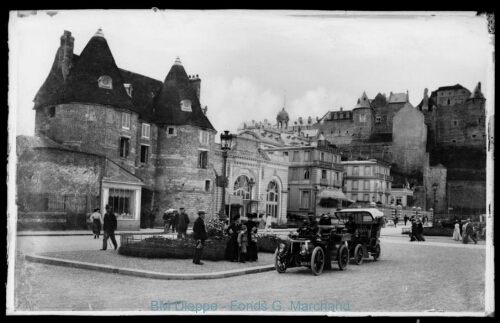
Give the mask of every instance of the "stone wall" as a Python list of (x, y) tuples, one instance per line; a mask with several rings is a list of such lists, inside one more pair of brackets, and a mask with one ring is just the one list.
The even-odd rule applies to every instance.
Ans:
[(463, 181), (448, 180), (448, 186), (449, 206), (453, 208), (460, 208), (481, 209), (485, 210), (486, 206), (486, 186), (484, 181), (479, 181), (461, 180)]
[[(161, 216), (166, 209), (184, 207), (189, 215), (192, 223), (197, 217), (197, 211), (202, 210), (207, 212), (207, 219), (214, 211), (213, 198), (215, 178), (214, 167), (214, 139), (215, 131), (210, 131), (208, 144), (200, 143), (200, 128), (187, 125), (169, 126), (158, 126), (158, 150), (156, 163), (155, 184), (154, 205), (160, 210), (156, 220), (161, 222)], [(201, 151), (207, 151), (207, 163), (206, 168), (199, 168), (199, 156)], [(175, 127), (174, 135), (167, 133), (168, 127)]]
[(424, 117), (423, 113), (413, 107), (408, 103), (396, 113), (393, 119), (393, 142), (391, 147), (392, 157), (392, 162), (398, 164), (399, 168), (405, 173), (409, 173), (416, 170), (423, 171), (425, 158), (427, 133), (427, 127), (424, 122)]
[[(427, 209), (434, 208), (434, 213), (443, 213), (446, 209), (446, 197), (447, 169), (440, 165), (434, 167), (430, 166), (425, 167), (423, 177), (424, 175), (425, 191), (427, 192), (426, 203)], [(435, 183), (437, 184), (437, 188), (435, 196), (437, 201), (434, 204), (434, 193), (433, 184)]]
[[(55, 106), (55, 112), (52, 117), (47, 111), (48, 108), (40, 109), (36, 110), (35, 133), (40, 130), (45, 131), (46, 136), (55, 141), (79, 151), (101, 154), (111, 159), (132, 173), (135, 173), (136, 160), (140, 155), (140, 148), (139, 139), (142, 127), (142, 123), (137, 114), (130, 111), (130, 129), (126, 129), (122, 128), (122, 112), (115, 108), (96, 105), (72, 103), (74, 104), (63, 104)], [(130, 139), (129, 154), (128, 158), (120, 157), (120, 138), (123, 136)]]

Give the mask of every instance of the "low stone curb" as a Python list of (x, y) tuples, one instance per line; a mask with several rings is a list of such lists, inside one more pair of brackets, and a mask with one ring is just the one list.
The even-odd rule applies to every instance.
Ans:
[(28, 261), (45, 264), (61, 266), (66, 267), (79, 268), (104, 272), (148, 278), (168, 280), (194, 280), (217, 279), (270, 271), (275, 269), (274, 265), (268, 265), (243, 269), (238, 269), (220, 272), (197, 274), (180, 274), (164, 273), (142, 270), (121, 268), (112, 266), (91, 263), (66, 260), (57, 258), (34, 255), (30, 255), (26, 254), (24, 258)]

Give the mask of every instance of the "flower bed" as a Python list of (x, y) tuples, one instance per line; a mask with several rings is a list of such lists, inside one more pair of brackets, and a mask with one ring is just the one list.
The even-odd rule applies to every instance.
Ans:
[(265, 252), (274, 253), (279, 244), (280, 243), (285, 241), (276, 236), (270, 235), (259, 235), (258, 234), (257, 239), (258, 248), (259, 252)]
[[(159, 236), (150, 237), (135, 243), (131, 243), (121, 246), (118, 252), (122, 255), (149, 258), (165, 258), (184, 259), (193, 258), (196, 246), (196, 242), (190, 235), (185, 239), (170, 239)], [(207, 260), (216, 261), (224, 259), (224, 254), (227, 242), (227, 238), (223, 237), (213, 237), (206, 240), (205, 243), (202, 259)]]

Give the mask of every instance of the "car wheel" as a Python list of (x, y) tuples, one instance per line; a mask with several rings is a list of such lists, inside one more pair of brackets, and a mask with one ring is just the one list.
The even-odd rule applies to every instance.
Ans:
[(354, 258), (356, 265), (361, 265), (363, 262), (364, 253), (364, 249), (362, 245), (360, 244), (358, 244), (355, 249), (354, 252)]
[(339, 249), (338, 254), (338, 265), (340, 270), (344, 270), (347, 268), (349, 261), (349, 251), (347, 247), (343, 244)]
[(375, 246), (375, 250), (372, 254), (375, 261), (377, 261), (380, 257), (381, 253), (381, 249), (380, 244), (378, 244)]
[(321, 247), (317, 246), (313, 251), (311, 259), (311, 269), (313, 274), (315, 275), (319, 275), (322, 273), (324, 266), (325, 262), (325, 258), (323, 250)]
[(275, 267), (278, 273), (283, 273), (286, 271), (287, 267), (286, 262), (281, 260), (278, 254), (279, 252), (279, 248), (277, 248), (275, 252), (274, 259), (274, 261)]

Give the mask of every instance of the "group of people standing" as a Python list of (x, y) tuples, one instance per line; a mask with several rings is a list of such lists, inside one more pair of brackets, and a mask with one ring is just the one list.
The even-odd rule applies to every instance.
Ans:
[(117, 227), (117, 219), (115, 215), (112, 211), (112, 207), (110, 205), (106, 205), (106, 212), (103, 218), (101, 218), (100, 208), (95, 208), (93, 213), (91, 214), (90, 218), (92, 222), (92, 230), (94, 235), (94, 239), (99, 239), (100, 234), (101, 230), (101, 224), (102, 222), (103, 238), (103, 245), (101, 251), (107, 250), (107, 240), (111, 239), (115, 250), (117, 249), (118, 245), (116, 241), (114, 232), (116, 231)]
[(163, 217), (165, 229), (167, 233), (171, 229), (174, 234), (177, 230), (177, 238), (185, 238), (187, 234), (187, 229), (190, 222), (189, 217), (185, 212), (185, 208), (181, 206), (180, 210), (180, 214), (177, 210), (171, 210), (173, 211), (168, 210), (164, 213)]
[(460, 220), (456, 220), (455, 227), (453, 234), (453, 239), (456, 241), (462, 241), (463, 244), (467, 244), (469, 242), (469, 238), (474, 241), (475, 244), (477, 244), (477, 239), (484, 237), (485, 231), (485, 227), (474, 230), (475, 229), (471, 221), (469, 217), (463, 224)]
[(244, 263), (247, 261), (253, 262), (254, 261), (258, 261), (258, 249), (257, 240), (258, 224), (251, 220), (253, 218), (250, 216), (245, 224), (237, 223), (235, 220), (227, 227), (226, 232), (229, 237), (225, 252), (225, 258), (230, 261), (235, 262), (240, 262)]

